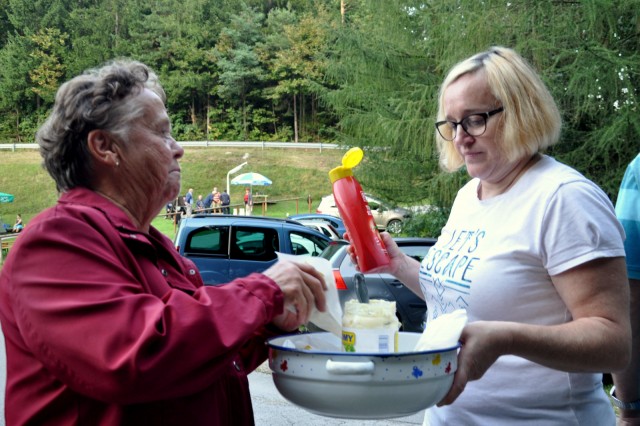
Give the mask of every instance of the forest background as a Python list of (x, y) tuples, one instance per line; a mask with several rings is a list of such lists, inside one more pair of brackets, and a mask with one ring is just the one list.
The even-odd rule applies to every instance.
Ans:
[(130, 57), (146, 63), (157, 72), (168, 95), (168, 106), (176, 140), (218, 140), (331, 142), (370, 148), (357, 176), (368, 190), (394, 203), (414, 203), (418, 200), (442, 207), (444, 216), (457, 190), (468, 178), (464, 171), (447, 175), (439, 169), (435, 150), (434, 131), (438, 87), (451, 65), (494, 44), (515, 48), (540, 72), (562, 111), (564, 123), (562, 141), (548, 153), (574, 167), (601, 186), (614, 201), (626, 165), (640, 150), (640, 117), (638, 107), (640, 60), (640, 0), (538, 0), (534, 1), (458, 0), (81, 0), (0, 0), (0, 143), (29, 143), (50, 109), (57, 88), (65, 80), (115, 58)]

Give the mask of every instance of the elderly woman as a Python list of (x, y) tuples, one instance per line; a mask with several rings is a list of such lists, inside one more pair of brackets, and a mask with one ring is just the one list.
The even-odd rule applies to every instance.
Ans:
[(530, 65), (511, 49), (496, 47), (456, 64), (446, 77), (440, 91), (437, 136), (442, 167), (452, 171), (464, 166), (472, 178), (459, 192), (440, 238), (420, 264), (402, 253), (387, 234), (383, 234), (392, 260), (388, 270), (426, 300), (430, 320), (459, 308), (466, 308), (469, 321), (462, 334), (460, 351), (453, 386), (438, 406), (426, 411), (426, 425), (614, 425), (615, 417), (602, 385), (600, 372), (622, 369), (630, 359), (629, 300), (623, 248), (624, 234), (608, 198), (598, 187), (576, 171), (540, 152), (558, 141), (561, 125), (560, 115), (550, 93)]
[[(53, 110), (37, 135), (45, 165), (61, 193), (58, 204), (35, 217), (11, 251), (0, 275), (0, 318), (6, 342), (7, 357), (6, 424), (89, 424), (93, 425), (146, 424), (181, 425), (254, 424), (246, 375), (266, 359), (265, 338), (297, 329), (315, 308), (325, 310), (324, 279), (312, 268), (283, 261), (261, 274), (253, 274), (220, 287), (205, 287), (194, 264), (177, 253), (170, 240), (150, 225), (153, 218), (179, 193), (182, 149), (172, 137), (162, 89), (153, 73), (142, 63), (124, 61), (113, 63), (70, 80), (59, 89)], [(286, 305), (294, 306), (296, 313), (282, 309)]]

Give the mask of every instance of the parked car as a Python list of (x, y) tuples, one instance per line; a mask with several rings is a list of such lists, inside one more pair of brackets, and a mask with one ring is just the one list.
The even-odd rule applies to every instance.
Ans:
[(336, 230), (341, 238), (343, 238), (344, 233), (346, 230), (344, 223), (340, 217), (328, 214), (312, 213), (303, 213), (289, 216), (288, 219), (299, 220), (317, 220), (326, 222), (332, 225)]
[[(377, 227), (380, 230), (385, 230), (392, 234), (397, 234), (401, 232), (403, 222), (412, 216), (412, 212), (408, 209), (400, 207), (392, 207), (378, 199), (368, 194), (365, 194), (368, 204)], [(340, 216), (333, 194), (323, 197), (316, 211), (318, 213), (332, 215), (338, 217)]]
[(318, 256), (331, 242), (330, 238), (293, 220), (246, 216), (198, 214), (181, 220), (173, 243), (180, 254), (192, 260), (199, 270), (206, 285), (212, 285), (225, 283), (253, 272), (262, 272), (276, 262), (277, 258), (276, 252), (298, 255), (307, 255)]
[(317, 220), (295, 220), (305, 226), (315, 230), (327, 236), (332, 240), (336, 241), (341, 239), (341, 237), (338, 233), (336, 229), (330, 224), (326, 222)]
[[(363, 275), (369, 298), (396, 302), (396, 310), (403, 331), (422, 332), (424, 328), (426, 316), (426, 303), (403, 284), (390, 274), (367, 273)], [(328, 259), (331, 264), (341, 304), (344, 305), (349, 299), (358, 299), (355, 287), (354, 275), (359, 274), (346, 251), (347, 241), (341, 240), (332, 243), (322, 252), (321, 257)], [(409, 238), (399, 237), (394, 239), (402, 251), (420, 262), (437, 240), (433, 238)]]

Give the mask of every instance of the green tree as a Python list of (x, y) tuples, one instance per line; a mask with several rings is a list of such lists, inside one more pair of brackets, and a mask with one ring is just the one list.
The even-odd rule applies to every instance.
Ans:
[(4, 5), (3, 13), (6, 19), (3, 21), (7, 28), (6, 42), (0, 48), (0, 111), (5, 112), (0, 117), (0, 128), (3, 134), (10, 135), (21, 141), (26, 134), (30, 140), (39, 122), (41, 101), (45, 100), (44, 105), (48, 106), (48, 100), (52, 99), (52, 88), (60, 83), (56, 80), (64, 70), (64, 52), (60, 45), (66, 42), (60, 39), (66, 37), (64, 24), (67, 18), (70, 0), (8, 0)]
[(87, 69), (96, 67), (112, 59), (123, 56), (130, 56), (131, 52), (127, 41), (130, 37), (129, 28), (136, 27), (139, 16), (139, 10), (131, 0), (102, 0), (95, 2), (88, 2), (83, 6), (78, 5), (70, 11), (67, 23), (67, 31), (70, 37), (71, 48), (67, 53), (65, 62), (67, 66), (67, 78), (77, 75)]
[(34, 61), (35, 67), (29, 71), (29, 76), (32, 82), (31, 90), (38, 96), (38, 99), (43, 99), (48, 102), (52, 102), (58, 87), (58, 82), (64, 73), (64, 67), (61, 62), (61, 58), (68, 35), (61, 33), (59, 29), (55, 28), (46, 28), (40, 30), (28, 38), (35, 44), (35, 48), (30, 54)]
[(13, 140), (22, 143), (24, 135), (21, 131), (21, 123), (25, 116), (33, 112), (35, 108), (32, 99), (36, 96), (30, 89), (28, 78), (29, 70), (33, 68), (34, 59), (29, 56), (31, 45), (30, 40), (10, 33), (7, 43), (0, 50), (0, 109), (3, 113), (0, 120), (0, 141)]
[(232, 16), (229, 25), (222, 30), (215, 48), (215, 54), (218, 60), (217, 65), (220, 70), (219, 81), (217, 92), (221, 99), (231, 105), (238, 107), (242, 113), (242, 137), (247, 138), (249, 127), (247, 104), (248, 99), (260, 86), (265, 77), (265, 71), (256, 50), (256, 46), (263, 41), (261, 27), (264, 19), (264, 15), (245, 6), (237, 15)]
[(274, 10), (269, 14), (268, 25), (270, 36), (265, 44), (264, 52), (271, 52), (267, 60), (271, 77), (275, 84), (271, 89), (270, 95), (275, 102), (282, 101), (292, 105), (292, 112), (294, 132), (294, 141), (298, 143), (302, 128), (305, 123), (304, 116), (305, 112), (304, 101), (306, 96), (311, 97), (311, 123), (316, 122), (317, 98), (313, 95), (324, 90), (323, 82), (327, 60), (326, 55), (329, 38), (328, 32), (330, 19), (325, 8), (321, 6), (315, 11), (304, 13), (300, 19), (292, 12), (288, 10)]
[(587, 0), (570, 2), (546, 0), (531, 3), (461, 0), (456, 1), (438, 0), (427, 2), (371, 0), (352, 5), (350, 18), (340, 31), (329, 74), (340, 88), (324, 97), (340, 118), (341, 138), (348, 144), (387, 148), (383, 150), (369, 150), (363, 173), (366, 185), (397, 201), (407, 201), (409, 196), (447, 207), (460, 184), (466, 179), (463, 173), (444, 175), (439, 172), (434, 147), (434, 122), (439, 84), (450, 67), (458, 61), (492, 45), (506, 45), (514, 48), (531, 61), (551, 89), (563, 113), (564, 129), (561, 143), (550, 152), (593, 179), (614, 199), (625, 166), (639, 150), (637, 110), (640, 34), (638, 0)]
[[(359, 169), (359, 177), (367, 190), (397, 202), (413, 202), (429, 198), (431, 203), (446, 205), (450, 203), (459, 185), (459, 178), (451, 182), (439, 173), (432, 141), (435, 100), (439, 77), (432, 72), (438, 62), (421, 45), (420, 36), (421, 30), (417, 13), (412, 12), (414, 2), (348, 2), (346, 23), (339, 28), (331, 62), (328, 71), (329, 78), (338, 85), (337, 89), (327, 93), (324, 98), (340, 118), (339, 137), (346, 145), (372, 148), (385, 146), (384, 150), (368, 149), (363, 163)], [(437, 180), (438, 193), (432, 190), (433, 180)]]

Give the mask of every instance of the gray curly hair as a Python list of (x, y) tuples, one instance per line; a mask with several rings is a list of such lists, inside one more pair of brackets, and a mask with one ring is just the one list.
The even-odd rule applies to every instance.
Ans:
[(125, 59), (111, 62), (102, 67), (89, 70), (63, 84), (57, 92), (53, 108), (48, 118), (36, 133), (36, 140), (39, 145), (44, 167), (54, 179), (58, 191), (67, 191), (77, 186), (91, 187), (93, 164), (87, 145), (88, 132), (97, 129), (106, 130), (125, 144), (129, 125), (144, 114), (141, 104), (130, 100), (147, 88), (158, 95), (164, 102), (166, 98), (164, 91), (158, 81), (157, 75), (144, 64), (139, 62)]

